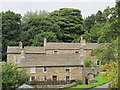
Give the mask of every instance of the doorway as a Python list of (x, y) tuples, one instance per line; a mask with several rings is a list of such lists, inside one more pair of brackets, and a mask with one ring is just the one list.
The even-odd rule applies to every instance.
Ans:
[(51, 77), (53, 78), (52, 79), (53, 81), (57, 81), (57, 76), (55, 75)]

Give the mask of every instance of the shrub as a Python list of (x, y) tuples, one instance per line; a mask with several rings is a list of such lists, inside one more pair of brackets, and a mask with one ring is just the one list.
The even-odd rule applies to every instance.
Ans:
[(92, 62), (89, 60), (85, 60), (84, 63), (85, 67), (92, 67)]
[(82, 80), (75, 80), (76, 84), (82, 84)]

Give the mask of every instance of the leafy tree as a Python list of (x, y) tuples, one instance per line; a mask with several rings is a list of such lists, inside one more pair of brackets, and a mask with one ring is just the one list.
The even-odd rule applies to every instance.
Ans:
[(24, 45), (36, 45), (38, 43), (34, 44), (33, 44), (33, 40), (37, 34), (39, 34), (45, 32), (53, 32), (54, 34), (54, 31), (57, 36), (59, 35), (59, 29), (60, 29), (59, 27), (52, 18), (49, 18), (47, 14), (44, 13), (46, 12), (42, 12), (42, 11), (38, 13), (30, 12), (28, 12), (22, 19), (22, 23), (21, 30), (22, 28), (21, 37), (21, 41), (23, 41)]
[(85, 67), (92, 67), (92, 62), (89, 60), (85, 60), (84, 63)]
[(33, 42), (33, 44), (31, 45), (36, 46), (43, 46), (44, 37), (45, 39), (46, 37), (47, 41), (51, 41), (56, 42), (58, 40), (56, 38), (58, 37), (54, 34), (56, 33), (50, 32), (44, 32), (42, 33), (36, 34), (34, 39), (32, 40)]
[(83, 21), (81, 13), (81, 11), (77, 9), (71, 8), (62, 8), (58, 10), (56, 10), (54, 11), (49, 14), (50, 17), (54, 19), (54, 20), (57, 24), (58, 25), (60, 26), (60, 30), (61, 34), (60, 32), (61, 38), (61, 40), (64, 42), (70, 42), (74, 40), (76, 37), (77, 39), (76, 35), (80, 35), (83, 34), (83, 29), (82, 27)]
[(11, 88), (19, 86), (24, 83), (27, 79), (26, 77), (27, 75), (23, 69), (18, 68), (18, 66), (13, 64), (9, 62), (8, 63), (4, 62), (2, 62), (2, 86), (3, 90), (7, 90)]
[(111, 61), (109, 61), (109, 64), (107, 64), (100, 66), (101, 69), (106, 70), (106, 73), (102, 74), (110, 81), (112, 81), (112, 83), (108, 86), (111, 88), (118, 88), (118, 71), (119, 73), (118, 66), (118, 60), (117, 62)]
[[(17, 14), (11, 11), (5, 11), (7, 12), (2, 12), (2, 51), (3, 55), (2, 53), (2, 59), (5, 60), (6, 60), (6, 56), (7, 46), (10, 45), (17, 45), (18, 39), (19, 39), (20, 31), (20, 29), (19, 31), (21, 20), (20, 22), (21, 16), (20, 14)], [(10, 42), (12, 43), (9, 43)]]

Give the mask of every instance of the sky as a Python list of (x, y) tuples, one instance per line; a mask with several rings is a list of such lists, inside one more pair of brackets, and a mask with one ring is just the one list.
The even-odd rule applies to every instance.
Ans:
[(115, 0), (0, 0), (0, 11), (6, 11), (10, 10), (16, 13), (20, 13), (23, 16), (27, 11), (31, 11), (36, 12), (34, 11), (44, 10), (50, 12), (54, 11), (55, 10), (59, 10), (61, 8), (73, 8), (81, 10), (81, 13), (83, 17), (84, 18), (91, 15), (92, 14), (98, 13), (96, 12), (99, 10), (103, 11), (107, 6), (112, 7), (116, 6), (115, 5)]

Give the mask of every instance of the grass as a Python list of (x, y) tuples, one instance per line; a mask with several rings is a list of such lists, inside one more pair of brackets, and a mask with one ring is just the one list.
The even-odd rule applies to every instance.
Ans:
[(77, 86), (66, 89), (63, 90), (76, 90), (78, 87), (79, 89), (80, 90), (87, 88), (91, 88), (105, 83), (109, 81), (102, 75), (100, 74), (98, 75), (94, 78), (98, 80), (98, 82), (89, 84), (90, 85), (77, 85)]

